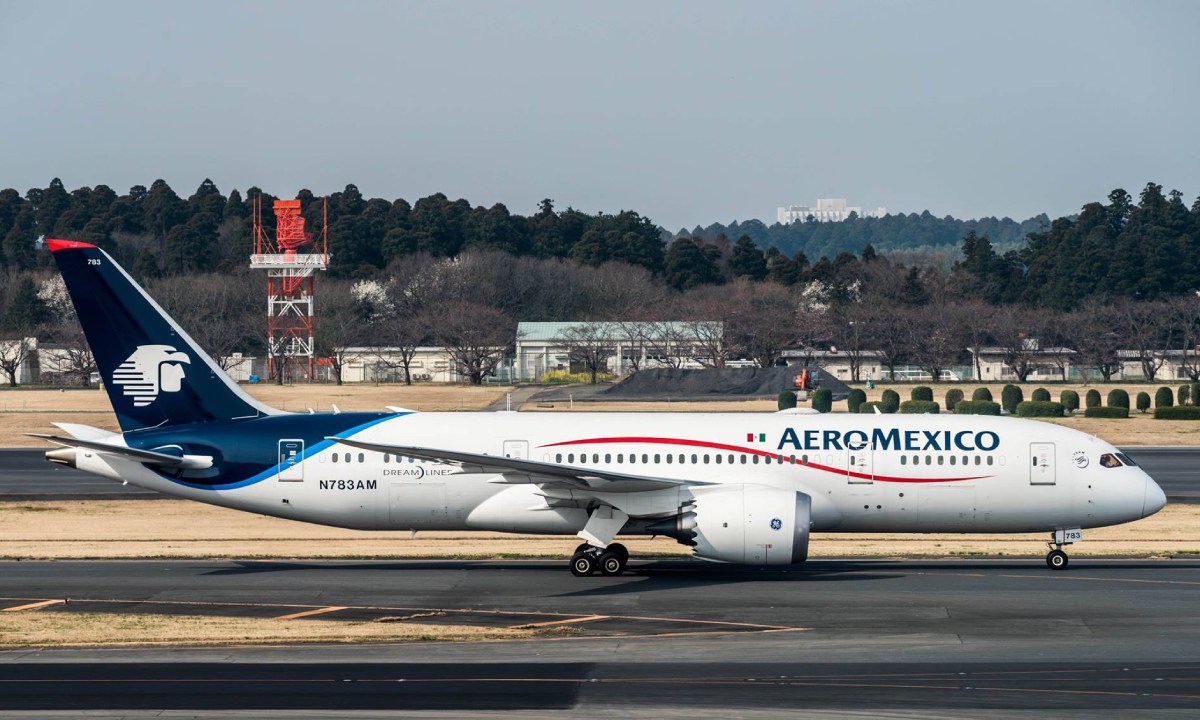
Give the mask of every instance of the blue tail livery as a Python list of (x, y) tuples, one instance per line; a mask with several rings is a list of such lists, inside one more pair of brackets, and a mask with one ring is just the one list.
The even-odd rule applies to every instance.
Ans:
[(87, 243), (52, 239), (47, 241), (63, 277), (122, 431), (156, 427), (258, 417), (280, 413), (244, 393), (104, 250)]

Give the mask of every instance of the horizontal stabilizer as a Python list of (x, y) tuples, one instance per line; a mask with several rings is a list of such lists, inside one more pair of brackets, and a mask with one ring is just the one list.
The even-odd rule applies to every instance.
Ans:
[(139, 449), (98, 441), (35, 433), (25, 433), (26, 436), (43, 439), (56, 444), (68, 447), (83, 448), (126, 456), (144, 463), (186, 469), (204, 469), (212, 466), (213, 458), (208, 456), (178, 455)]

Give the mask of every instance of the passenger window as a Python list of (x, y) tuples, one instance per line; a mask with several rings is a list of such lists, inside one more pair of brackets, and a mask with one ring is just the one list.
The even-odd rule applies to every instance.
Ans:
[(950, 456), (950, 463), (951, 465), (955, 465), (956, 463), (956, 457), (954, 456)]
[(336, 463), (339, 461), (339, 457), (338, 453), (332, 453), (331, 456), (332, 462)]
[(617, 454), (617, 460), (618, 464), (622, 464), (623, 462), (623, 454), (618, 453), (620, 454)]
[[(641, 457), (641, 462), (644, 464), (649, 462), (648, 458), (648, 454), (643, 454)], [(657, 455), (656, 458), (655, 462), (657, 462)]]
[(351, 453), (348, 452), (344, 454), (344, 460), (347, 464), (351, 462)]
[(557, 463), (561, 463), (562, 461), (562, 455), (563, 454), (559, 453), (555, 455), (555, 462)]
[(993, 457), (991, 456), (987, 456), (986, 464), (990, 466), (993, 465)]
[(728, 457), (728, 464), (735, 464), (735, 457), (733, 454), (729, 454)]
[(981, 456), (976, 455), (974, 459), (974, 462), (976, 466), (980, 465), (981, 463)]
[(666, 460), (667, 464), (671, 464), (673, 461), (673, 456), (669, 454), (666, 455)]
[(902, 455), (901, 454), (900, 461), (901, 461), (901, 465), (907, 465), (907, 457)]
[(698, 463), (698, 459), (696, 454), (691, 455), (691, 461), (694, 465)]
[(703, 457), (703, 460), (704, 464), (709, 464), (710, 460), (710, 455), (706, 453)]
[(758, 464), (760, 459), (758, 455), (754, 455), (752, 460), (753, 464)]
[(358, 456), (358, 462), (361, 463), (365, 462), (365, 454), (363, 453), (359, 453)]
[(926, 465), (931, 465), (932, 463), (932, 458), (930, 455), (926, 455), (925, 462)]
[(606, 464), (611, 463), (611, 454), (607, 453), (604, 455), (605, 461)]
[(942, 465), (944, 464), (945, 456), (938, 456), (937, 459), (937, 463), (938, 465)]
[(722, 464), (722, 456), (718, 454), (716, 455), (715, 456), (715, 460), (716, 464)]
[(764, 457), (764, 460), (765, 464), (771, 464), (772, 460), (772, 456), (768, 455)]
[(599, 459), (599, 455), (600, 454), (596, 453), (592, 455), (592, 462), (595, 464), (599, 464), (600, 460)]
[(568, 463), (574, 463), (574, 454), (572, 453), (573, 454), (568, 454)]
[(741, 454), (740, 459), (741, 464), (747, 464), (747, 457), (745, 454)]
[(657, 464), (661, 463), (661, 459), (659, 454), (655, 454), (654, 457), (654, 462)]
[(801, 458), (801, 464), (806, 465), (808, 464), (809, 460), (807, 455), (802, 455)]

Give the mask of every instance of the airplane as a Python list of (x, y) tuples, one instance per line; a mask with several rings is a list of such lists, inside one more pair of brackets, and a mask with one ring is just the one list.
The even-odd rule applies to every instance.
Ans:
[(104, 250), (81, 241), (47, 240), (66, 284), (121, 429), (118, 433), (72, 423), (55, 423), (62, 434), (32, 434), (60, 447), (46, 453), (47, 460), (172, 496), (277, 517), (359, 530), (472, 530), (576, 536), (581, 540), (568, 565), (575, 576), (622, 574), (630, 555), (617, 534), (671, 536), (702, 560), (756, 566), (788, 566), (806, 560), (811, 533), (1050, 533), (1047, 566), (1062, 571), (1069, 563), (1063, 547), (1082, 540), (1082, 529), (1130, 522), (1153, 514), (1166, 505), (1165, 493), (1133, 460), (1102, 439), (1054, 424), (1009, 417), (881, 414), (816, 414), (806, 409), (772, 413), (439, 413), (390, 408), (387, 412), (288, 413), (266, 406), (242, 390)]

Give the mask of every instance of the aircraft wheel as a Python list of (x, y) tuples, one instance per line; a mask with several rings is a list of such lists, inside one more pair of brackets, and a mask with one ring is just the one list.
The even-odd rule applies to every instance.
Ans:
[(1060, 549), (1050, 550), (1046, 558), (1047, 566), (1054, 570), (1065, 570), (1068, 565), (1068, 555)]
[(591, 548), (591, 545), (585, 542), (580, 544), (575, 548), (574, 553), (577, 554), (585, 551)]
[(598, 562), (601, 574), (607, 576), (616, 576), (622, 574), (625, 568), (627, 558), (618, 552), (609, 549), (600, 555)]
[(622, 559), (622, 566), (629, 558), (629, 551), (623, 544), (617, 543), (612, 543), (605, 549), (609, 552), (619, 554)]
[(597, 568), (597, 560), (592, 554), (585, 552), (578, 552), (574, 554), (571, 563), (571, 571), (575, 576), (580, 577), (591, 575)]

